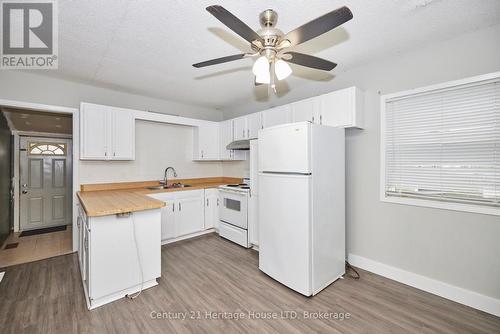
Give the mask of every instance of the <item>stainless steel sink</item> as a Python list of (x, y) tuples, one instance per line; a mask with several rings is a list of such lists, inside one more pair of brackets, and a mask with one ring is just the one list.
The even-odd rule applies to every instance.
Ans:
[(163, 185), (153, 186), (146, 187), (146, 189), (151, 190), (172, 189), (175, 188), (180, 188), (191, 187), (192, 185), (187, 184), (175, 183), (167, 186)]

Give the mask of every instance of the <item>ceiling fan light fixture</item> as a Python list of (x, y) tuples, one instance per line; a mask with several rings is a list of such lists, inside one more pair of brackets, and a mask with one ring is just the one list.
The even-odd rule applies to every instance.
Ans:
[(255, 81), (256, 83), (265, 84), (270, 84), (270, 72), (268, 71), (264, 73), (262, 74), (264, 75), (258, 75), (255, 77)]
[(292, 71), (291, 67), (284, 61), (281, 59), (280, 59), (275, 62), (275, 73), (278, 80), (282, 80), (286, 78), (290, 75), (291, 75)]
[(253, 74), (257, 77), (262, 77), (269, 76), (269, 62), (266, 56), (260, 56), (255, 62), (252, 69)]

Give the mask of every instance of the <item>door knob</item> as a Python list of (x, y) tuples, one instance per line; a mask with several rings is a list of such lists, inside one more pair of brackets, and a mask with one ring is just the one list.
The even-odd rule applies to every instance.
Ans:
[(28, 190), (23, 189), (22, 192), (22, 194), (27, 194), (28, 192)]

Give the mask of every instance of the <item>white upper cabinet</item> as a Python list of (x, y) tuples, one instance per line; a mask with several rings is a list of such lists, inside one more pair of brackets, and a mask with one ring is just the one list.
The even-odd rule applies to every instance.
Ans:
[(291, 118), (290, 105), (281, 106), (262, 111), (262, 120), (263, 128), (289, 123), (291, 122)]
[(225, 147), (229, 144), (234, 140), (233, 129), (234, 120), (227, 120), (219, 123), (219, 160), (246, 160), (246, 152), (242, 151), (229, 150)]
[(233, 139), (233, 121), (231, 120), (227, 120), (219, 123), (219, 141), (220, 145), (219, 150), (220, 150), (219, 155), (221, 160), (231, 160), (231, 150), (226, 149), (226, 147)]
[(111, 158), (115, 160), (135, 160), (135, 121), (131, 111), (125, 111), (120, 111), (111, 113), (111, 136), (110, 141), (112, 144), (112, 156)]
[(251, 114), (233, 119), (234, 135), (234, 140), (254, 139), (258, 137), (258, 132), (262, 127), (262, 118), (260, 112), (256, 112)]
[(257, 112), (246, 116), (247, 130), (247, 139), (253, 139), (258, 138), (258, 131), (263, 128), (262, 127), (262, 114), (261, 112)]
[(219, 160), (219, 148), (220, 144), (219, 139), (219, 122), (209, 122), (207, 121), (199, 126), (194, 128), (193, 145), (193, 160)]
[(291, 110), (291, 122), (298, 122), (307, 121), (319, 124), (320, 120), (319, 109), (319, 101), (317, 97), (311, 98), (292, 103), (290, 106)]
[(241, 117), (233, 119), (233, 126), (234, 140), (240, 140), (247, 139), (247, 117)]
[(320, 104), (320, 124), (327, 125), (345, 127), (352, 127), (363, 128), (364, 124), (363, 113), (364, 96), (362, 91), (355, 87), (351, 87), (319, 96)]
[(131, 110), (86, 103), (82, 103), (80, 110), (80, 159), (85, 160), (135, 160), (135, 118)]

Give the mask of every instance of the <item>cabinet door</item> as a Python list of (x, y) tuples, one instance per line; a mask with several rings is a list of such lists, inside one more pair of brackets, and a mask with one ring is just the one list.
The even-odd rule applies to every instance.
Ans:
[(175, 221), (177, 236), (180, 236), (197, 232), (204, 230), (204, 190), (195, 190), (193, 191), (188, 191), (178, 192), (177, 204)]
[(176, 204), (174, 200), (168, 200), (164, 203), (167, 204), (161, 210), (161, 240), (166, 240), (171, 239), (176, 237), (175, 222), (175, 210)]
[(148, 195), (148, 196), (161, 201), (165, 203), (165, 206), (161, 208), (161, 241), (171, 239), (176, 237), (175, 223), (176, 207), (175, 197), (175, 193), (157, 193)]
[(233, 120), (233, 126), (234, 140), (242, 140), (247, 138), (247, 121), (246, 117), (240, 117)]
[(205, 229), (214, 228), (218, 228), (219, 215), (218, 210), (219, 199), (218, 198), (218, 189), (205, 189)]
[(223, 160), (231, 160), (232, 158), (231, 150), (226, 149), (226, 147), (233, 139), (233, 121), (231, 120), (228, 120), (220, 122), (219, 129), (219, 141), (220, 159)]
[(248, 115), (247, 116), (247, 138), (249, 139), (253, 139), (258, 138), (258, 132), (262, 127), (262, 113), (258, 112)]
[(196, 135), (194, 137), (194, 148), (195, 146), (194, 159), (197, 160), (219, 160), (219, 124), (216, 122), (209, 122), (202, 124), (194, 130)]
[(108, 155), (114, 160), (135, 160), (135, 118), (131, 111), (118, 109), (111, 111), (111, 140), (112, 144), (111, 146), (112, 150), (108, 150)]
[(284, 105), (286, 106), (281, 106), (269, 109), (262, 112), (262, 117), (263, 127), (265, 128), (277, 125), (285, 124), (291, 122), (290, 115), (290, 105)]
[(362, 115), (363, 111), (363, 99), (362, 92), (355, 87), (348, 88), (336, 91), (320, 96), (320, 111), (322, 124), (325, 125), (345, 127), (354, 127), (363, 128), (363, 123)]
[(108, 159), (108, 135), (109, 112), (104, 106), (82, 103), (80, 110), (80, 159), (85, 160), (104, 160)]
[(248, 214), (248, 232), (249, 242), (254, 245), (259, 245), (259, 237), (258, 214), (258, 196), (251, 195), (249, 199)]
[(318, 111), (319, 109), (319, 103), (318, 98), (313, 98), (307, 99), (300, 101), (291, 104), (291, 116), (292, 122), (296, 122), (307, 121), (314, 123), (319, 123)]

